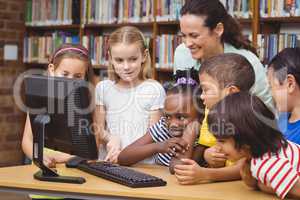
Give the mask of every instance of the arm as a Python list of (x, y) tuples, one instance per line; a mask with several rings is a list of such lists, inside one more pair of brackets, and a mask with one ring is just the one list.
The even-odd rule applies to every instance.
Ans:
[[(33, 151), (33, 140), (32, 129), (30, 121), (29, 114), (27, 114), (26, 119), (24, 131), (22, 141), (22, 147), (23, 151), (28, 158), (32, 159)], [(72, 155), (65, 153), (57, 151), (55, 151), (50, 154), (46, 153), (44, 153), (44, 164), (50, 167), (54, 167), (56, 163), (64, 163), (68, 161), (69, 159), (73, 157)]]
[(177, 179), (180, 184), (196, 184), (202, 181), (228, 181), (240, 179), (240, 175), (239, 173), (241, 166), (239, 162), (232, 166), (220, 168), (208, 168), (200, 167), (194, 160), (186, 159), (182, 159), (182, 162), (184, 162), (184, 164), (175, 166), (175, 175)]
[(121, 141), (119, 137), (120, 136), (113, 135), (108, 132), (109, 131), (105, 129), (105, 121), (106, 111), (104, 106), (102, 105), (97, 105), (95, 109), (95, 113), (94, 115), (95, 121), (97, 125), (95, 133), (95, 137), (97, 146), (99, 149), (101, 144), (106, 144), (107, 154), (105, 158), (105, 161), (107, 161), (115, 163), (117, 162), (117, 158), (121, 150)]
[(175, 155), (179, 152), (183, 152), (186, 151), (187, 145), (187, 143), (181, 138), (171, 138), (165, 141), (161, 142), (155, 142), (152, 138), (149, 132), (148, 133), (130, 145), (125, 148), (119, 155), (118, 159), (118, 163), (122, 165), (131, 165), (136, 163), (140, 161), (157, 153), (169, 153)]
[(199, 122), (195, 121), (189, 123), (184, 132), (182, 138), (184, 140), (187, 142), (187, 149), (184, 153), (180, 153), (171, 159), (169, 166), (169, 171), (170, 169), (171, 174), (174, 174), (174, 168), (176, 164), (180, 164), (181, 163), (180, 159), (183, 158), (191, 158), (193, 153), (193, 146), (196, 139), (198, 135), (197, 133), (199, 133)]
[(132, 165), (138, 162), (159, 152), (159, 147), (158, 143), (154, 143), (154, 142), (150, 134), (150, 133), (147, 132), (146, 134), (122, 150), (118, 157), (118, 164), (127, 166)]

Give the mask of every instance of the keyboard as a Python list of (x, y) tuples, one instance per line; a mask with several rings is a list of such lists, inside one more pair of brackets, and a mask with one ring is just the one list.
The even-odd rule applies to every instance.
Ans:
[(162, 179), (145, 173), (139, 172), (135, 170), (127, 168), (128, 167), (121, 166), (107, 162), (98, 162), (88, 163), (84, 161), (78, 164), (77, 168), (83, 171), (102, 178), (121, 184), (134, 188), (149, 187), (153, 187), (164, 186), (168, 183)]

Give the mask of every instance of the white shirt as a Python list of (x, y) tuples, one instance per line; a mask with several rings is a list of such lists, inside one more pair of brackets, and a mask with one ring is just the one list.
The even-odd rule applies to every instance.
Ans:
[[(96, 105), (101, 105), (105, 107), (106, 113), (105, 117), (107, 130), (111, 134), (119, 136), (121, 140), (121, 149), (123, 149), (146, 133), (149, 126), (150, 112), (155, 110), (162, 109), (164, 105), (165, 96), (165, 92), (161, 84), (154, 80), (146, 80), (137, 86), (132, 88), (119, 88), (112, 80), (105, 80), (98, 83), (96, 87)], [(102, 152), (99, 152), (100, 158), (106, 155), (106, 151)]]

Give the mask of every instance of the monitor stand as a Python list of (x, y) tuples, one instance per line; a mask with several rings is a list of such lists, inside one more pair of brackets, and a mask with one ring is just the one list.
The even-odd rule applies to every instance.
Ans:
[(40, 169), (41, 170), (34, 174), (34, 178), (41, 181), (45, 181), (58, 182), (68, 183), (81, 184), (85, 182), (85, 179), (81, 177), (61, 176), (54, 170), (47, 167), (43, 162), (43, 155), (44, 141), (45, 127), (50, 121), (50, 116), (46, 114), (42, 115), (37, 115), (35, 118), (33, 123), (36, 124), (32, 127), (37, 127), (33, 131), (33, 160), (34, 164), (40, 168)]

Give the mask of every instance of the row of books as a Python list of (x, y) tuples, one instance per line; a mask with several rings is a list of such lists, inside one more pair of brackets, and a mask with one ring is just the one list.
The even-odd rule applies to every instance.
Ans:
[(260, 60), (265, 64), (269, 63), (274, 56), (283, 49), (289, 47), (300, 47), (300, 34), (293, 34), (283, 33), (281, 34), (258, 34), (258, 38), (257, 42), (259, 47), (258, 52)]
[(156, 38), (156, 59), (155, 57), (156, 63), (156, 68), (171, 68), (173, 67), (174, 59), (174, 53), (176, 48), (182, 41), (181, 37), (177, 35), (166, 34), (162, 34)]
[(234, 17), (239, 18), (243, 18), (247, 19), (252, 17), (253, 15), (254, 1), (256, 0), (219, 0), (221, 1), (228, 12), (228, 13)]
[(153, 14), (153, 0), (113, 0), (109, 1), (105, 0), (83, 0), (83, 4), (82, 11), (83, 15), (82, 19), (84, 24), (95, 24), (118, 23), (129, 23), (146, 22), (150, 22), (154, 21)]
[(80, 12), (80, 0), (27, 0), (26, 3), (25, 21), (26, 25), (31, 26), (40, 26), (55, 25), (59, 25), (80, 24), (79, 10)]
[(185, 4), (186, 0), (157, 0), (156, 19), (156, 21), (174, 21), (179, 20), (180, 13), (181, 7)]
[(260, 0), (260, 16), (263, 17), (285, 17), (300, 16), (300, 0)]
[(71, 33), (61, 32), (53, 32), (53, 33), (43, 36), (27, 36), (24, 38), (23, 55), (23, 62), (29, 63), (30, 62), (44, 63), (48, 63), (49, 59), (49, 58), (58, 47), (60, 45), (64, 43), (72, 43), (77, 44), (81, 41), (80, 40), (78, 35), (72, 35)]
[[(82, 44), (89, 50), (91, 59), (93, 65), (108, 66), (109, 55), (108, 52), (108, 42), (109, 36), (107, 35), (84, 35), (82, 39)], [(145, 37), (147, 45), (150, 46), (151, 39), (149, 35)]]

